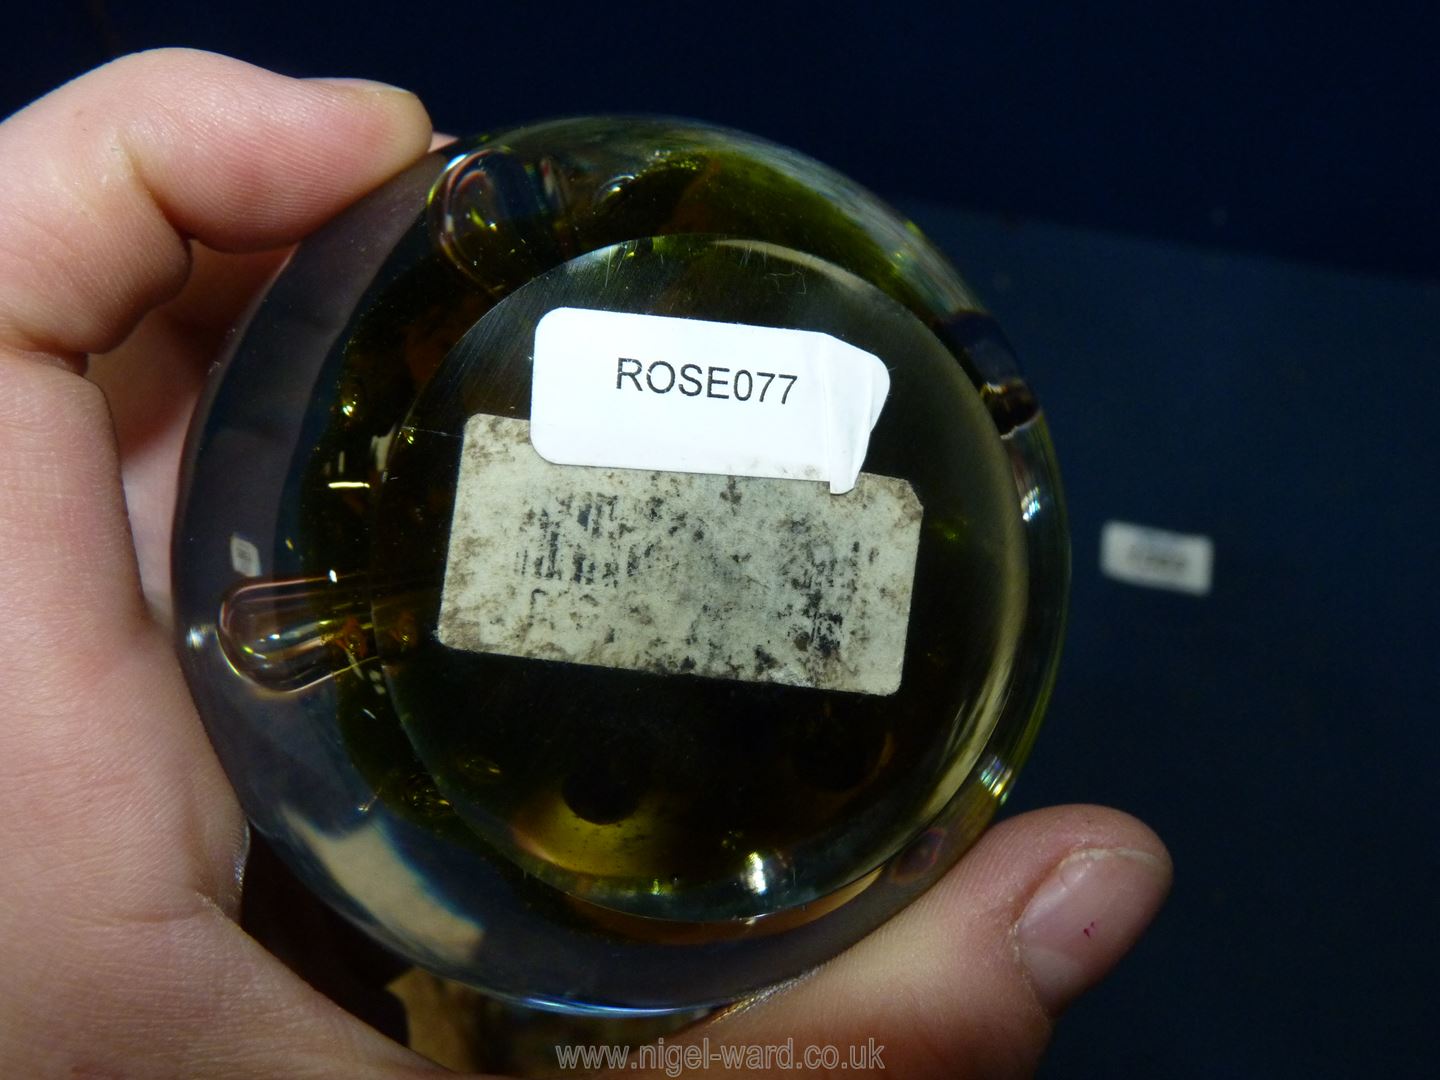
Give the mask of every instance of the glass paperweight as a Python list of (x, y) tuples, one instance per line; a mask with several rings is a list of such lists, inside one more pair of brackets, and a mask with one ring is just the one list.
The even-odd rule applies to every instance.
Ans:
[(318, 895), (384, 945), (428, 970), (521, 1003), (571, 1010), (673, 1010), (724, 1002), (808, 969), (865, 935), (933, 883), (991, 820), (1030, 744), (1054, 677), (1067, 587), (1069, 547), (1047, 427), (998, 329), (948, 263), (904, 220), (856, 185), (802, 155), (743, 134), (671, 120), (584, 118), (545, 123), (457, 143), (425, 158), (304, 242), (261, 300), (208, 389), (190, 433), (175, 540), (177, 632), (185, 669), (208, 731), (253, 823)]

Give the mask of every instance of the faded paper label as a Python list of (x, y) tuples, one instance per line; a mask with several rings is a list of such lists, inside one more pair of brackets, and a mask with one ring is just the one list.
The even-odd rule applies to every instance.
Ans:
[(528, 422), (481, 414), (466, 424), (441, 605), (438, 640), (456, 649), (659, 673), (675, 673), (881, 695), (893, 694), (900, 685), (922, 509), (908, 481), (863, 473), (850, 493), (835, 497), (821, 484), (763, 478), (558, 466), (541, 459), (530, 443)]

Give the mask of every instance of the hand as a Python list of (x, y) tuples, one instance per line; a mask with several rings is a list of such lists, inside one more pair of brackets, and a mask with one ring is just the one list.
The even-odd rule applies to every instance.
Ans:
[[(0, 649), (7, 697), (0, 747), (0, 1068), (6, 1075), (289, 1076), (404, 1077), (435, 1069), (315, 993), (236, 926), (244, 820), (196, 717), (167, 634), (169, 534), (180, 445), (201, 382), (224, 333), (287, 247), (427, 150), (429, 119), (413, 95), (369, 84), (291, 80), (214, 55), (165, 50), (123, 59), (65, 86), (0, 125)], [(1111, 810), (1072, 806), (1027, 815), (999, 825), (933, 890), (877, 933), (806, 979), (694, 1029), (712, 1043), (882, 1044), (886, 1070), (905, 1078), (1025, 1074), (1036, 1064), (1056, 1015), (1123, 955), (1162, 902), (1171, 875), (1164, 847), (1142, 824)]]

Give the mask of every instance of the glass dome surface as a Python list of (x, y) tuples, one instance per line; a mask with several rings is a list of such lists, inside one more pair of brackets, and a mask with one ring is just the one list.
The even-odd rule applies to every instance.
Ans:
[[(174, 536), (178, 646), (204, 722), (252, 822), (318, 895), (385, 945), (428, 969), (514, 1000), (564, 1009), (668, 1010), (722, 1002), (810, 968), (864, 935), (933, 883), (991, 820), (1032, 740), (1055, 672), (1068, 576), (1068, 550), (1057, 474), (1044, 420), (996, 326), (946, 261), (883, 203), (818, 163), (750, 136), (673, 120), (585, 118), (536, 125), (455, 144), (427, 157), (305, 241), (264, 296), (211, 385), (192, 427)], [(682, 321), (686, 333), (724, 325), (797, 332), (878, 358), (888, 380), (853, 490), (840, 493), (813, 479), (550, 463), (531, 446), (538, 326), (557, 310)], [(754, 409), (778, 408), (761, 352), (722, 365), (629, 367), (617, 353), (616, 392), (668, 394), (664, 408)], [(840, 367), (825, 354), (813, 370), (839, 383)]]

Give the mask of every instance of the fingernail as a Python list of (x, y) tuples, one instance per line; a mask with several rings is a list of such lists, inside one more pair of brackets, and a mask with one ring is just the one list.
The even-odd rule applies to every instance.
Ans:
[(1089, 849), (1075, 852), (1062, 861), (1035, 892), (1016, 925), (1016, 940), (1019, 956), (1041, 1004), (1053, 1015), (1100, 979), (1125, 954), (1152, 919), (1169, 889), (1171, 874), (1169, 863), (1151, 854), (1129, 849)]
[(346, 77), (314, 77), (306, 81), (321, 83), (338, 88), (373, 93), (399, 93), (413, 96), (412, 92), (393, 85), (378, 81)]

